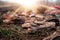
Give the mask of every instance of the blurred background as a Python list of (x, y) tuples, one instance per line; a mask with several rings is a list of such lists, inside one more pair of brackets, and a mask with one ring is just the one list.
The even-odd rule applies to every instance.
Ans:
[[(60, 0), (38, 0), (40, 4), (41, 3), (48, 5), (56, 5), (54, 4), (60, 5)], [(0, 0), (0, 4), (6, 2), (17, 2), (14, 0)], [(18, 1), (19, 0), (17, 0), (17, 1)]]
[[(3, 8), (5, 9), (9, 9), (8, 10), (17, 8), (19, 6), (16, 2), (15, 0), (0, 0), (0, 11), (4, 11)], [(41, 4), (42, 4), (50, 6), (59, 6), (60, 4), (60, 0), (38, 0), (38, 3)], [(19, 0), (17, 0), (17, 1), (18, 1)]]
[[(38, 0), (38, 3), (40, 3), (40, 4), (44, 4), (44, 5), (50, 5), (50, 6), (54, 6), (54, 5), (60, 5), (60, 0)], [(15, 3), (16, 1), (15, 0), (0, 0), (0, 7), (1, 5), (9, 5), (9, 2), (11, 2), (11, 3)], [(17, 0), (17, 1), (19, 1)]]

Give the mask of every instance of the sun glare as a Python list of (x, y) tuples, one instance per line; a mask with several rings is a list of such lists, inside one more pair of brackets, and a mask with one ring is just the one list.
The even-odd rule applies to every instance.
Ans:
[(35, 5), (36, 5), (37, 1), (38, 0), (21, 0), (16, 2), (26, 7), (31, 7)]
[(17, 3), (23, 6), (24, 7), (30, 8), (36, 5), (37, 4), (37, 0), (7, 0), (5, 1), (13, 2)]

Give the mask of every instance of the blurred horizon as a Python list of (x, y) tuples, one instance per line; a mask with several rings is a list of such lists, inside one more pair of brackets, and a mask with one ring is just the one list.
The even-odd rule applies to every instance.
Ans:
[[(60, 0), (38, 0), (38, 2), (43, 4), (50, 5), (56, 5), (54, 4), (60, 5)], [(0, 0), (2, 2), (7, 2), (14, 3), (18, 3), (18, 0), (17, 1), (15, 0)], [(21, 0), (19, 0), (19, 1), (20, 1)], [(26, 0), (26, 1), (27, 1), (28, 0)]]

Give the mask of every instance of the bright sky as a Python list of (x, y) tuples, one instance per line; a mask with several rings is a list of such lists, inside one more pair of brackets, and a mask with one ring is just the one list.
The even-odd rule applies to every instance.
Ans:
[(3, 0), (1, 1), (13, 2), (18, 3), (22, 5), (30, 7), (31, 6), (33, 6), (37, 4), (38, 0)]
[(33, 3), (38, 1), (36, 0), (0, 0), (3, 1), (12, 2), (19, 3), (23, 3), (23, 2), (27, 4), (30, 3), (34, 2)]
[[(31, 8), (36, 5), (38, 5), (36, 4), (42, 0), (0, 0), (2, 1), (13, 2), (20, 4), (25, 7), (27, 7)], [(56, 0), (47, 0), (50, 2), (56, 2)]]

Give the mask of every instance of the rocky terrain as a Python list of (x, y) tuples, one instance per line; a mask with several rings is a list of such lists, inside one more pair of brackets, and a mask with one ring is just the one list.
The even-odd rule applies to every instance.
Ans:
[[(42, 7), (42, 9), (39, 10), (39, 12), (36, 13), (31, 11), (31, 10), (30, 11), (26, 12), (27, 14), (24, 14), (24, 12), (21, 12), (19, 11), (15, 15), (11, 12), (14, 11), (13, 9), (10, 11), (11, 7), (4, 7), (4, 8), (2, 6), (0, 10), (2, 10), (2, 11), (0, 11), (0, 40), (60, 40), (60, 20), (59, 19), (60, 19), (60, 16), (57, 16), (59, 12), (56, 10), (55, 9), (53, 10), (52, 9), (48, 11), (48, 10), (46, 10)], [(7, 11), (6, 9), (8, 9)], [(4, 9), (4, 8), (6, 8)], [(54, 11), (56, 11), (54, 12)], [(14, 6), (13, 6), (14, 7)], [(10, 8), (10, 9), (9, 9)], [(15, 9), (15, 8), (14, 8)], [(43, 9), (44, 9), (44, 10)], [(4, 11), (3, 11), (4, 10)], [(40, 11), (41, 10), (41, 11)], [(51, 10), (52, 10), (52, 11)], [(56, 14), (57, 13), (57, 14)]]

